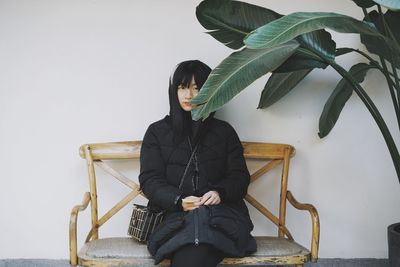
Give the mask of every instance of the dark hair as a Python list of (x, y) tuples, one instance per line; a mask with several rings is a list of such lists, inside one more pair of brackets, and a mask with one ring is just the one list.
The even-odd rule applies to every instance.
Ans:
[(177, 89), (179, 85), (189, 86), (191, 82), (193, 77), (194, 77), (196, 84), (200, 90), (203, 85), (207, 79), (211, 71), (211, 68), (202, 62), (198, 60), (191, 60), (182, 62), (176, 66), (175, 72), (171, 75), (169, 83), (169, 92), (170, 114), (172, 125), (173, 130), (174, 142), (176, 144), (180, 142), (187, 136), (191, 134), (192, 128), (192, 122), (191, 113), (183, 110), (180, 105), (177, 94)]

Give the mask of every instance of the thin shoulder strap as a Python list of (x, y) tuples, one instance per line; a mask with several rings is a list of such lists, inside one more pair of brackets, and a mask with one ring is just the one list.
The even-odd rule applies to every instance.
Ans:
[(189, 160), (187, 164), (184, 172), (181, 178), (179, 186), (179, 188), (180, 190), (183, 185), (184, 180), (190, 165), (194, 157), (196, 151), (198, 147), (199, 142), (197, 142), (195, 147), (194, 148), (192, 152)]
[[(180, 190), (183, 185), (184, 180), (190, 165), (192, 161), (195, 156), (196, 151), (200, 142), (208, 127), (209, 122), (210, 121), (206, 120), (203, 125), (201, 125), (198, 133), (195, 139), (195, 146), (192, 151), (190, 158), (187, 164), (184, 172), (182, 176), (180, 181), (179, 188)], [(188, 141), (190, 145), (191, 144), (189, 135), (188, 137)]]

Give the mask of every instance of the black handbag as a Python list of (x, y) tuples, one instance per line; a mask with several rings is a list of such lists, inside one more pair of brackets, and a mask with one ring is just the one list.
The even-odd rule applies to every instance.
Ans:
[[(165, 211), (157, 211), (152, 209), (148, 206), (133, 204), (133, 209), (128, 229), (128, 235), (140, 242), (147, 242), (150, 235), (163, 220), (165, 215)], [(180, 181), (179, 189), (181, 189), (185, 177), (192, 161), (195, 156), (196, 151), (198, 146), (198, 141), (196, 145), (192, 152), (190, 158), (187, 164), (184, 172)], [(189, 141), (190, 144), (190, 138)]]
[(128, 229), (128, 235), (137, 240), (141, 242), (145, 242), (148, 240), (149, 236), (154, 230), (158, 224), (162, 222), (164, 218), (164, 211), (158, 212), (152, 210), (148, 207), (142, 205), (134, 204), (132, 213)]

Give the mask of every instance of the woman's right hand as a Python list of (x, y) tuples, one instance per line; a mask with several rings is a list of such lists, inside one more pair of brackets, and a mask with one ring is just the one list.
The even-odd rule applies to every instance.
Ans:
[(199, 197), (193, 196), (189, 196), (183, 199), (182, 200), (182, 207), (184, 211), (188, 211), (193, 210), (197, 208), (201, 205), (201, 198)]

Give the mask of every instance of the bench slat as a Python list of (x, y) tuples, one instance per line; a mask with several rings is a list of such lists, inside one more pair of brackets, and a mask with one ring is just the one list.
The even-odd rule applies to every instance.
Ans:
[[(85, 159), (84, 147), (87, 146), (90, 148), (91, 154), (93, 160), (102, 160), (125, 159), (136, 159), (140, 157), (141, 141), (127, 141), (123, 142), (114, 142), (106, 143), (88, 144), (80, 146), (80, 156)], [(283, 159), (284, 155), (286, 149), (290, 149), (290, 154), (291, 158), (295, 153), (295, 149), (292, 146), (284, 144), (261, 143), (257, 142), (242, 142), (244, 150), (244, 156), (248, 159)]]

